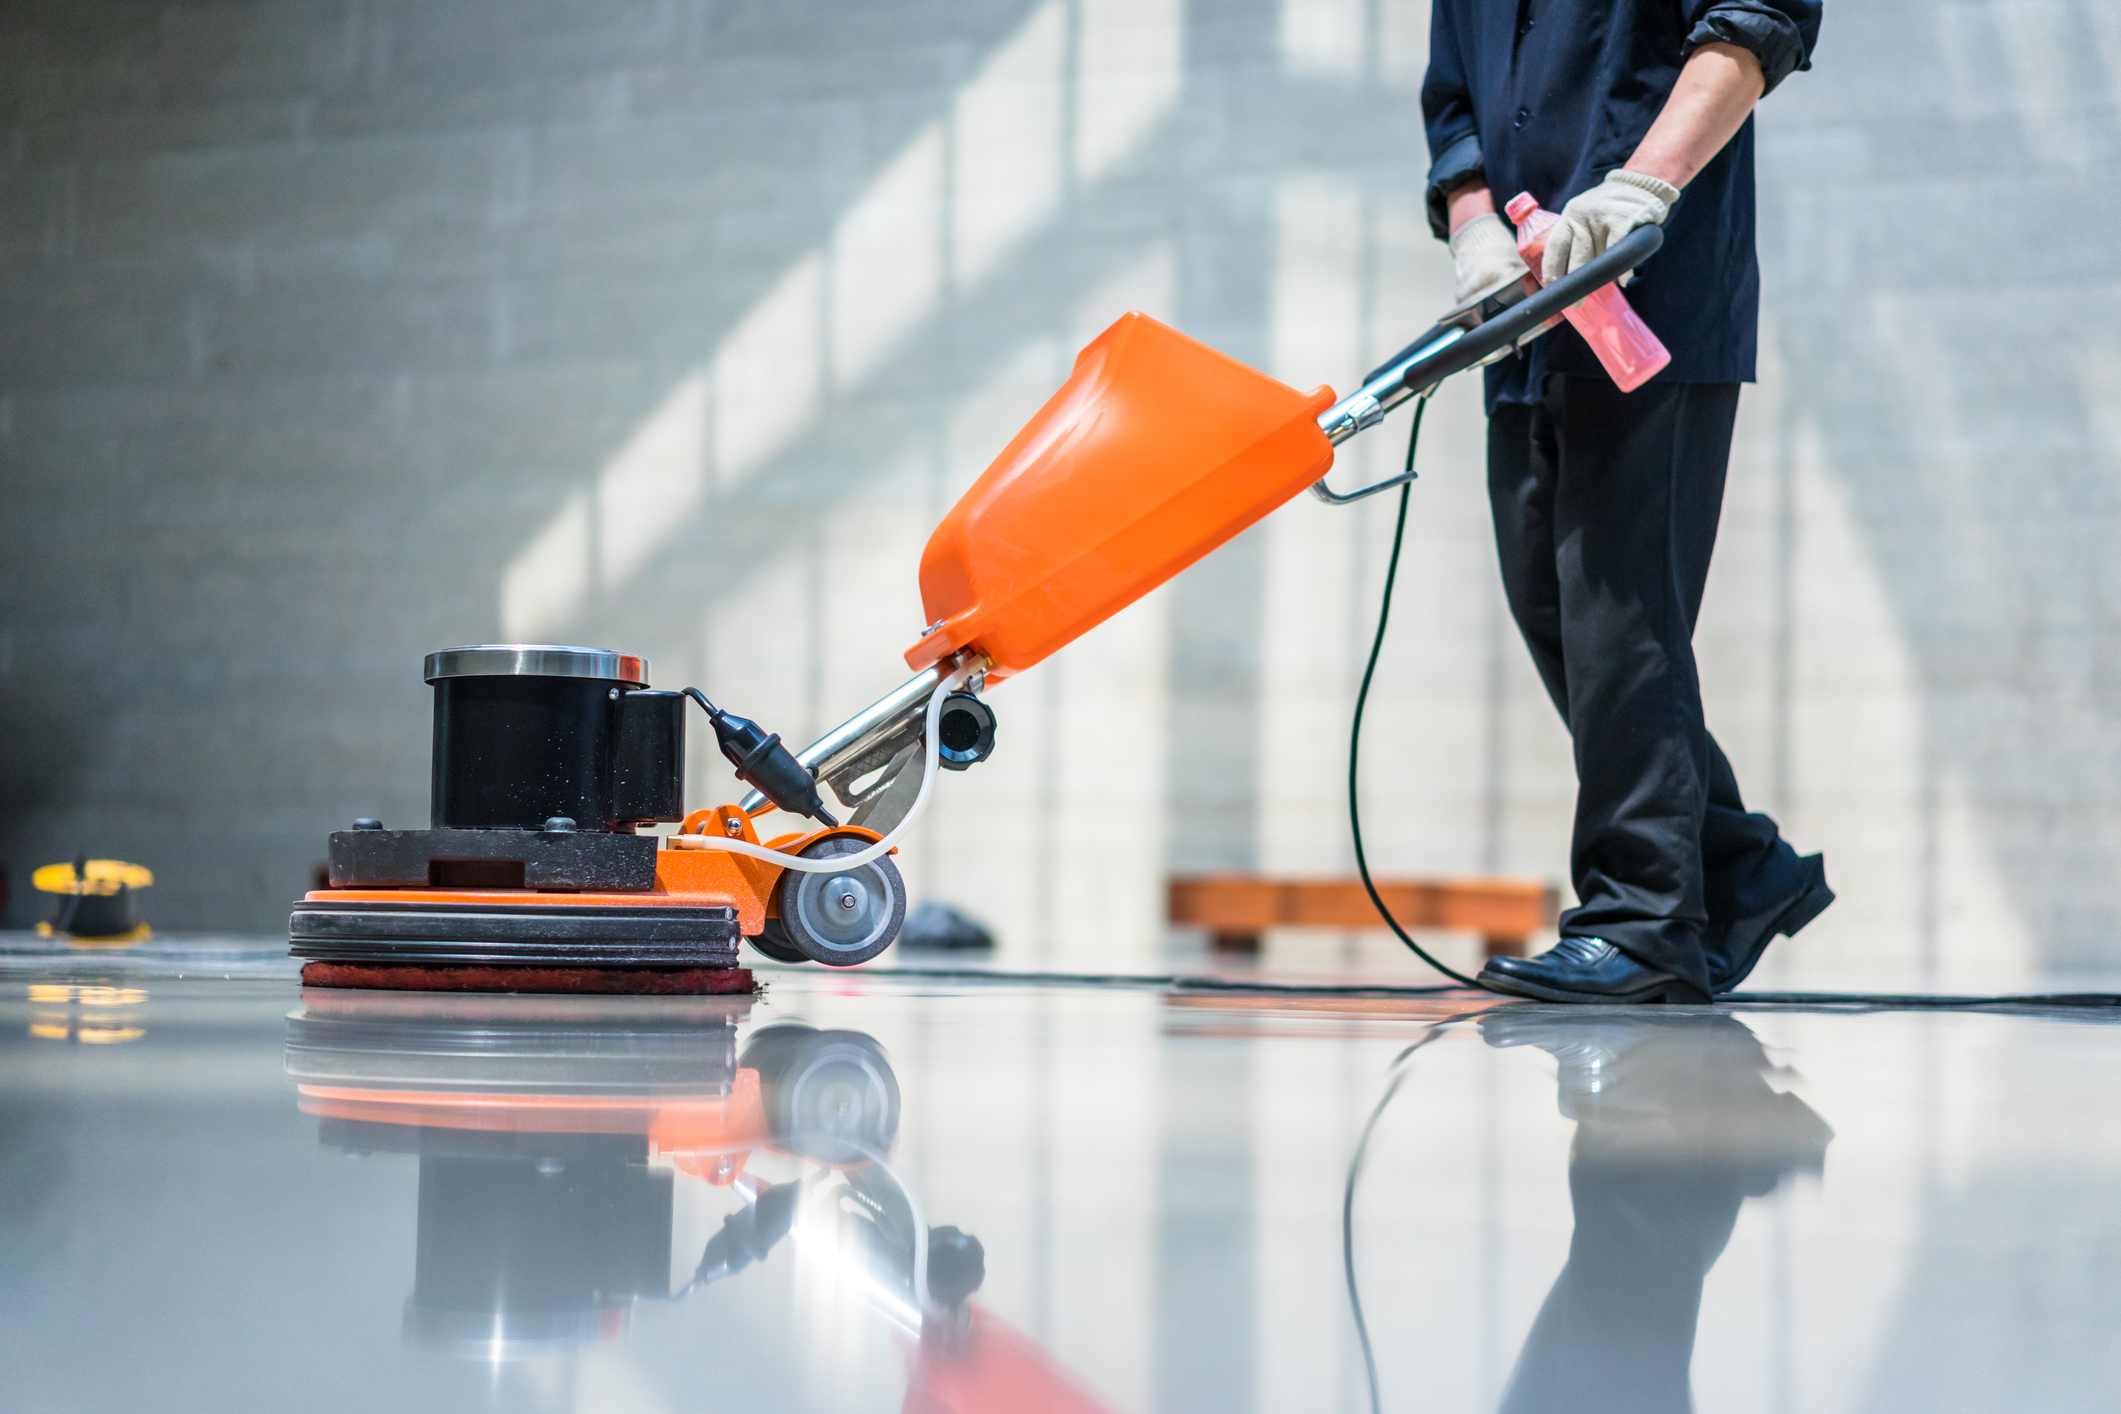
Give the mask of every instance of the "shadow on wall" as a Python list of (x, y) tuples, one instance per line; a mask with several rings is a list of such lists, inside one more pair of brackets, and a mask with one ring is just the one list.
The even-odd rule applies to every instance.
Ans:
[[(1788, 414), (1777, 431), (1783, 472), (1811, 438), (1866, 543), (1903, 644), (1920, 741), (1898, 745), (1911, 756), (1912, 884), (1920, 962), (1928, 975), (1955, 958), (1979, 961), (2015, 920), (2038, 967), (2083, 968), (2120, 962), (2121, 902), (2111, 883), (2121, 875), (2121, 566), (2112, 553), (2121, 518), (2121, 256), (2098, 233), (2121, 219), (2121, 18), (2102, 0), (1941, 7), (1907, 1), (1843, 8), (1830, 16), (1816, 73), (1793, 79), (1763, 169), (1762, 247)], [(1988, 920), (1961, 916), (1968, 863), (1954, 836), (1966, 837), (2000, 897)], [(1783, 615), (1809, 597), (1825, 634), (1835, 633), (1830, 587), (1783, 584)], [(1786, 744), (1793, 686), (1786, 652), (1777, 702)], [(1859, 85), (1846, 74), (1893, 74), (1891, 82)], [(1795, 535), (1786, 489), (1782, 536)]]

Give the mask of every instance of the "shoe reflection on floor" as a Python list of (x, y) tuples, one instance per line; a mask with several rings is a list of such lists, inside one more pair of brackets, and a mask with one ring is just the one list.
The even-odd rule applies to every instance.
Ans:
[(1578, 1124), (1568, 1166), (1575, 1225), (1568, 1258), (1528, 1334), (1500, 1405), (1505, 1414), (1650, 1414), (1691, 1410), (1690, 1366), (1705, 1276), (1726, 1247), (1744, 1200), (1770, 1194), (1791, 1174), (1821, 1171), (1833, 1130), (1801, 1100), (1769, 1085), (1776, 1068), (1749, 1028), (1726, 1014), (1594, 1014), (1515, 1006), (1488, 1013), (1478, 1021), (1482, 1038), (1493, 1047), (1536, 1046), (1557, 1058), (1558, 1107)]

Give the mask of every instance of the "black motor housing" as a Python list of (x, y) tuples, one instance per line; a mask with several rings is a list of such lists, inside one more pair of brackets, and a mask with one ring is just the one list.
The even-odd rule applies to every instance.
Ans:
[[(380, 819), (363, 818), (329, 837), (328, 882), (331, 888), (571, 891), (642, 891), (655, 886), (657, 840), (634, 833), (640, 823), (683, 819), (684, 695), (648, 690), (645, 661), (607, 650), (553, 645), (472, 645), (428, 655), (425, 676), (435, 689), (431, 773), (431, 829), (385, 829)], [(457, 944), (486, 940), (487, 952), (451, 952), (450, 960), (518, 964), (526, 922), (507, 911), (444, 919), (401, 916), (398, 904), (299, 905), (290, 925), (292, 947), (301, 956), (348, 959), (431, 944), (438, 926)], [(564, 940), (554, 936), (539, 957), (576, 956), (582, 947), (640, 949), (643, 939), (625, 939), (584, 910)], [(734, 930), (705, 918), (685, 922), (686, 960), (733, 951)]]
[(435, 686), (430, 818), (434, 829), (544, 830), (552, 820), (569, 820), (578, 831), (631, 834), (636, 823), (683, 818), (684, 700), (681, 694), (646, 690), (644, 660), (606, 650), (544, 645), (479, 645), (429, 655), (426, 679)]

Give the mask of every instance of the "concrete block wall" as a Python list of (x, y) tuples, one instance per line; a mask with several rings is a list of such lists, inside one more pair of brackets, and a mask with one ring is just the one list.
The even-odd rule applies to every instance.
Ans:
[[(577, 4), (462, 4), (16, 5), (0, 16), (0, 837), (24, 925), (28, 868), (90, 848), (156, 868), (148, 915), (164, 928), (272, 930), (346, 818), (425, 819), (428, 650), (502, 636), (605, 643), (652, 657), (659, 686), (693, 682), (800, 739), (895, 683), (921, 616), (913, 571), (929, 525), (1060, 381), (1076, 348), (1126, 307), (1143, 308), (1297, 385), (1345, 384), (1442, 308), (1449, 272), (1419, 213), (1425, 6), (1393, 0)], [(2095, 3), (1889, 3), (1831, 11), (1816, 67), (1773, 95), (1760, 120), (1767, 317), (1761, 387), (1748, 395), (1701, 647), (1714, 721), (1754, 795), (1829, 859), (1845, 902), (1775, 964), (1784, 971), (1952, 978), (2116, 963), (2112, 577), (2116, 268), (2096, 235), (2112, 212), (2120, 29)], [(1170, 867), (1348, 868), (1339, 786), (1347, 709), (1373, 620), (1391, 509), (1334, 510), (1299, 503), (998, 695), (1002, 750), (950, 786), (905, 858), (914, 889), (971, 905), (1025, 958), (1147, 958), (1164, 946), (1160, 882)], [(1376, 859), (1396, 871), (1563, 873), (1571, 792), (1567, 746), (1502, 612), (1486, 528), (1471, 385), (1445, 390), (1429, 417), (1393, 637), (1373, 701), (1365, 777)], [(1390, 429), (1354, 446), (1340, 475), (1374, 474), (1402, 452)], [(730, 788), (719, 762), (694, 745), (695, 801)]]

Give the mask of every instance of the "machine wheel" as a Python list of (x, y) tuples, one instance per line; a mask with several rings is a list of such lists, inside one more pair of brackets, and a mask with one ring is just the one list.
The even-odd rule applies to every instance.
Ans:
[[(906, 893), (900, 873), (887, 855), (841, 873), (784, 872), (775, 889), (780, 931), (805, 957), (833, 966), (848, 966), (874, 958), (895, 940), (906, 914)], [(834, 835), (814, 842), (801, 852), (804, 858), (822, 859), (857, 853), (869, 846), (867, 841)]]
[(748, 940), (760, 953), (773, 960), (785, 963), (801, 963), (810, 959), (796, 944), (779, 918), (769, 917), (764, 920), (762, 932)]

